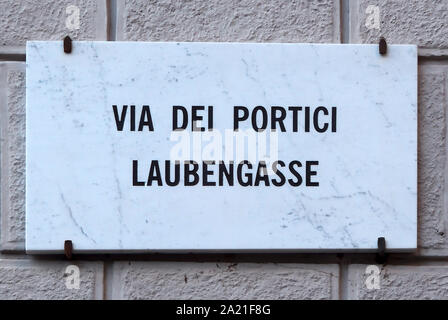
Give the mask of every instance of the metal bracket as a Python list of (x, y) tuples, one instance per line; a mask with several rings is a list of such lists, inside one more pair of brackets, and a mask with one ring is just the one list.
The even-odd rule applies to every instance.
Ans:
[(380, 37), (379, 44), (379, 53), (382, 55), (386, 55), (387, 53), (387, 43), (385, 38), (384, 37)]
[(73, 245), (71, 240), (65, 240), (64, 245), (64, 249), (65, 257), (69, 260), (73, 259), (72, 258)]
[(378, 264), (385, 264), (388, 256), (385, 251), (386, 249), (386, 241), (384, 237), (379, 237), (378, 240), (377, 245), (378, 243), (378, 251), (375, 259)]
[(67, 54), (72, 52), (72, 39), (68, 36), (66, 36), (63, 40), (63, 42), (64, 52), (67, 53)]

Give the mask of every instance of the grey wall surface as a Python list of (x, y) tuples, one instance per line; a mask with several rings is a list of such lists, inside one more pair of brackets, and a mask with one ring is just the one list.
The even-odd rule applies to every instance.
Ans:
[[(122, 1), (66, 0), (62, 1), (36, 0), (0, 0), (0, 214), (0, 299), (192, 299), (196, 298), (266, 299), (448, 299), (448, 287), (447, 182), (447, 151), (448, 33), (448, 0), (295, 0), (181, 0)], [(61, 40), (66, 34), (77, 40), (188, 41), (310, 42), (327, 43), (377, 43), (380, 36), (384, 36), (390, 44), (406, 43), (419, 45), (418, 249), (416, 253), (391, 255), (386, 265), (379, 265), (379, 289), (373, 289), (365, 283), (371, 281), (365, 268), (375, 263), (373, 254), (194, 254), (106, 255), (75, 256), (75, 260), (67, 261), (61, 256), (29, 256), (24, 253), (25, 187), (25, 40)], [(66, 287), (66, 268), (69, 264), (79, 266), (81, 283), (78, 290)], [(66, 21), (69, 16), (65, 10), (70, 4), (79, 7), (79, 28), (67, 27)]]

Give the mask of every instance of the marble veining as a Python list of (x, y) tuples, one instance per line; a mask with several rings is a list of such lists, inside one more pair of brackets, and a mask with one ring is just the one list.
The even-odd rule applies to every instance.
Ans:
[[(387, 56), (379, 55), (377, 45), (214, 43), (106, 42), (74, 41), (72, 54), (65, 54), (60, 41), (32, 41), (27, 43), (26, 85), (26, 250), (31, 253), (61, 252), (65, 240), (72, 239), (76, 252), (193, 251), (291, 251), (375, 250), (378, 237), (385, 237), (389, 250), (408, 251), (416, 248), (417, 226), (417, 48), (410, 45), (390, 45)], [(233, 128), (233, 106), (246, 106), (251, 113), (259, 105), (269, 111), (272, 106), (286, 107), (285, 132), (278, 132), (278, 158), (286, 162), (318, 160), (316, 180), (320, 186), (293, 186), (286, 184), (280, 187), (262, 185), (245, 187), (241, 185), (206, 186), (198, 185), (184, 187), (184, 177), (178, 186), (135, 186), (133, 160), (138, 162), (137, 182), (145, 183), (152, 160), (173, 160), (172, 106), (182, 105), (189, 111), (195, 106), (213, 106), (213, 130), (222, 133)], [(312, 111), (324, 105), (331, 114), (333, 106), (337, 108), (337, 128), (329, 127), (326, 132), (307, 131), (301, 111), (296, 133), (293, 129), (291, 106), (310, 107)], [(122, 132), (118, 128), (112, 105), (121, 112), (124, 105), (135, 105), (138, 128), (142, 106), (149, 105), (154, 130), (130, 131), (128, 114)], [(251, 129), (251, 116), (240, 124), (243, 130)], [(220, 148), (224, 152), (231, 147), (224, 144)], [(191, 159), (199, 161), (192, 150)], [(217, 181), (216, 173), (210, 179)]]

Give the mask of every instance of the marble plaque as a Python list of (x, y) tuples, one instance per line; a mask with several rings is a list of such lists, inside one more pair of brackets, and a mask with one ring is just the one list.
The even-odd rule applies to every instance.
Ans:
[(104, 252), (228, 251), (369, 251), (376, 249), (378, 237), (385, 237), (388, 251), (408, 251), (416, 248), (417, 232), (417, 48), (410, 45), (390, 45), (385, 56), (379, 54), (377, 45), (217, 43), (74, 42), (72, 53), (64, 53), (61, 41), (31, 41), (26, 44), (26, 249), (29, 253), (62, 253), (65, 240), (72, 240), (75, 253)]

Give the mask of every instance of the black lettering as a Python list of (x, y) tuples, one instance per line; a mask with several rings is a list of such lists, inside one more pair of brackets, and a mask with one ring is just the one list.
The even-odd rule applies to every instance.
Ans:
[(310, 132), (310, 107), (305, 107), (305, 124), (304, 126), (305, 132)]
[[(181, 106), (173, 106), (173, 131), (176, 130), (180, 130), (178, 129), (184, 130), (187, 128), (188, 122), (188, 113), (185, 107)], [(183, 121), (182, 123), (179, 127), (178, 122), (178, 111), (182, 111)]]
[(201, 121), (202, 123), (203, 117), (203, 116), (198, 115), (198, 111), (201, 110), (201, 111), (205, 109), (205, 107), (203, 106), (192, 106), (192, 114), (191, 118), (192, 124), (192, 131), (205, 131), (205, 128), (201, 126), (202, 127), (198, 127), (196, 122)]
[(281, 160), (273, 162), (272, 167), (272, 168), (274, 172), (280, 179), (280, 181), (273, 179), (271, 181), (273, 185), (278, 187), (284, 185), (286, 181), (286, 179), (283, 173), (278, 169), (278, 165), (282, 167), (285, 167), (285, 163), (282, 161)]
[(175, 168), (174, 177), (174, 181), (171, 181), (170, 176), (171, 178), (171, 162), (170, 160), (166, 160), (165, 163), (165, 179), (166, 185), (171, 186), (176, 186), (179, 184), (180, 178), (180, 163), (179, 161), (175, 161), (174, 170)]
[(300, 106), (291, 106), (287, 108), (289, 109), (288, 110), (292, 111), (293, 117), (293, 132), (298, 132), (298, 112), (302, 110), (302, 107)]
[(133, 160), (133, 186), (143, 186), (145, 185), (144, 181), (138, 181), (138, 162), (137, 160)]
[(208, 165), (214, 165), (215, 163), (215, 161), (204, 161), (203, 164), (203, 186), (216, 186), (216, 182), (208, 181), (208, 177), (211, 175), (213, 175), (213, 171), (209, 170), (208, 169)]
[(130, 118), (131, 116), (130, 121), (130, 131), (135, 131), (135, 105), (131, 105), (130, 107), (131, 111)]
[(242, 170), (243, 172), (243, 166), (246, 165), (248, 169), (252, 169), (252, 164), (248, 161), (244, 161), (240, 163), (239, 164), (237, 168), (237, 178), (240, 185), (245, 187), (250, 186), (252, 186), (252, 174), (250, 173), (246, 173), (245, 176), (247, 179), (247, 181), (243, 181), (243, 175)]
[[(197, 172), (199, 167), (198, 163), (194, 161), (190, 160), (191, 161), (185, 161), (184, 166), (184, 185), (187, 186), (193, 186), (199, 183), (199, 176)], [(188, 177), (193, 176), (193, 181), (190, 181)], [(190, 164), (192, 164), (194, 168), (190, 170)]]
[(213, 106), (209, 106), (208, 109), (208, 129), (209, 131), (213, 130)]
[(336, 132), (337, 126), (337, 109), (336, 107), (332, 107), (332, 132)]
[[(277, 122), (279, 126), (281, 131), (282, 132), (286, 132), (286, 129), (283, 121), (285, 120), (286, 116), (286, 111), (283, 107), (277, 106), (272, 106), (271, 111), (271, 116), (272, 120), (271, 123), (271, 128), (272, 130), (276, 130), (277, 128)], [(280, 111), (280, 116), (277, 116), (277, 111)]]
[(122, 111), (121, 112), (121, 116), (118, 115), (118, 112), (117, 105), (113, 105), (114, 119), (115, 117), (116, 126), (118, 131), (123, 131), (123, 129), (127, 112), (127, 105), (123, 105)]
[(302, 167), (302, 165), (300, 161), (291, 161), (289, 164), (289, 169), (292, 174), (297, 178), (297, 182), (292, 179), (288, 179), (289, 184), (292, 186), (299, 186), (302, 184), (303, 180), (300, 174), (300, 173), (295, 170), (294, 165), (297, 165), (297, 167)]
[(313, 122), (315, 130), (320, 133), (327, 131), (329, 125), (327, 124), (329, 123), (324, 123), (323, 127), (321, 128), (319, 125), (319, 112), (323, 112), (323, 113), (326, 117), (328, 114), (328, 109), (322, 106), (320, 106), (315, 109), (313, 117)]
[(151, 115), (149, 106), (147, 105), (143, 105), (139, 125), (138, 131), (143, 131), (143, 127), (146, 126), (148, 126), (148, 130), (150, 131), (154, 131), (154, 129)]
[(260, 161), (258, 165), (257, 172), (255, 179), (254, 187), (255, 186), (259, 186), (260, 182), (260, 181), (264, 181), (266, 187), (270, 185), (269, 180), (269, 175), (268, 175), (266, 163), (264, 161)]
[[(238, 130), (239, 128), (239, 122), (247, 120), (249, 116), (249, 112), (247, 108), (243, 106), (234, 106), (234, 131)], [(240, 110), (243, 111), (243, 114), (240, 118), (239, 113)]]
[(311, 168), (311, 166), (318, 165), (319, 163), (319, 161), (307, 161), (306, 164), (306, 186), (311, 186), (315, 187), (319, 186), (319, 182), (313, 182), (311, 181), (311, 177), (317, 175), (317, 171), (313, 171)]
[(147, 186), (151, 186), (153, 182), (153, 181), (157, 181), (157, 185), (160, 186), (162, 186), (163, 185), (161, 175), (159, 164), (160, 163), (156, 160), (152, 160), (151, 163), (149, 173), (148, 175)]
[(223, 186), (223, 178), (225, 175), (228, 184), (229, 186), (233, 186), (234, 184), (234, 165), (233, 161), (230, 161), (229, 165), (229, 169), (227, 171), (226, 164), (222, 161), (220, 161), (219, 164), (219, 186)]
[[(251, 121), (252, 119), (252, 126), (255, 131), (260, 132), (264, 131), (266, 129), (268, 120), (267, 117), (268, 117), (266, 109), (262, 106), (258, 106), (253, 109), (252, 114)], [(262, 117), (262, 125), (259, 127), (257, 123), (257, 117), (258, 111), (261, 111)]]

